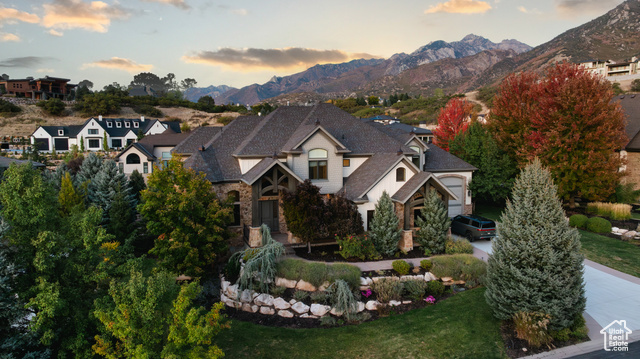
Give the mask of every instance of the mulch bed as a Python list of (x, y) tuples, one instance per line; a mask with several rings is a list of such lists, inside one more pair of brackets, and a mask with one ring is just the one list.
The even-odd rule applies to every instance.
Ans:
[[(352, 258), (346, 259), (336, 252), (340, 250), (339, 246), (334, 244), (335, 245), (317, 246), (311, 248), (311, 253), (308, 253), (307, 247), (294, 248), (296, 255), (309, 260), (329, 262), (371, 262), (374, 260), (361, 260), (357, 258)], [(419, 248), (417, 248), (404, 254), (401, 251), (398, 257), (392, 256), (384, 257), (376, 261), (387, 260), (405, 259), (412, 258), (420, 258), (425, 257), (424, 251)]]
[(571, 340), (563, 342), (553, 342), (550, 348), (545, 347), (535, 348), (536, 349), (530, 347), (525, 340), (520, 339), (516, 337), (515, 326), (512, 321), (503, 321), (500, 328), (502, 337), (507, 355), (511, 358), (519, 358), (549, 351), (555, 349), (580, 343), (589, 340), (588, 337), (581, 340)]

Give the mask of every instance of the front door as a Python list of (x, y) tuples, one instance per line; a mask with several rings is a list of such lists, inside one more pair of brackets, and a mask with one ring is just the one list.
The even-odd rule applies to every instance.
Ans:
[(278, 208), (278, 200), (266, 200), (264, 201), (260, 201), (260, 208), (261, 214), (260, 216), (262, 224), (266, 224), (271, 230), (273, 232), (279, 231)]

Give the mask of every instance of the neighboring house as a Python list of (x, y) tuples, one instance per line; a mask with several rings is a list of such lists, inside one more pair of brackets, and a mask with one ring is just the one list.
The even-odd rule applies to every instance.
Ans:
[(597, 59), (587, 60), (579, 63), (580, 67), (581, 66), (593, 74), (597, 74), (606, 77), (607, 75), (607, 65), (612, 63), (611, 59), (606, 61)]
[(81, 141), (84, 141), (84, 149), (90, 151), (98, 151), (103, 149), (104, 136), (106, 132), (107, 146), (111, 149), (118, 149), (123, 148), (136, 141), (139, 133), (145, 135), (161, 134), (168, 130), (176, 133), (180, 132), (179, 122), (164, 122), (157, 120), (148, 120), (143, 117), (138, 119), (104, 118), (100, 116), (96, 118), (90, 118), (82, 125), (56, 126), (40, 126), (31, 134), (31, 143), (37, 144), (40, 151), (49, 152), (55, 148), (56, 152), (67, 152), (74, 144), (81, 148)]
[(607, 69), (607, 76), (610, 77), (619, 76), (623, 76), (637, 74), (638, 66), (637, 59), (633, 58), (631, 62), (610, 63), (606, 65)]
[[(222, 199), (231, 198), (235, 200), (235, 225), (238, 232), (244, 228), (245, 238), (251, 246), (260, 245), (259, 227), (265, 223), (275, 232), (288, 232), (281, 208), (281, 190), (293, 191), (299, 183), (307, 179), (320, 188), (322, 194), (332, 195), (340, 193), (356, 204), (364, 222), (365, 229), (369, 227), (376, 203), (385, 190), (392, 197), (403, 233), (403, 249), (412, 248), (412, 235), (416, 216), (423, 204), (426, 191), (434, 188), (447, 204), (460, 199), (445, 183), (450, 178), (468, 184), (473, 169), (451, 168), (441, 175), (420, 170), (429, 166), (434, 157), (451, 155), (433, 149), (411, 133), (390, 134), (358, 119), (330, 104), (320, 104), (306, 107), (282, 106), (266, 116), (253, 116), (239, 117), (216, 133), (205, 144), (202, 136), (197, 143), (204, 145), (187, 147), (190, 137), (172, 151), (178, 154), (192, 153), (184, 162), (185, 166), (204, 173)], [(296, 241), (289, 235), (290, 243)]]
[(158, 97), (158, 96), (155, 90), (149, 86), (145, 85), (145, 86), (129, 88), (128, 93), (130, 97), (143, 96), (147, 96)]
[(601, 60), (589, 60), (581, 62), (578, 64), (592, 73), (600, 75), (612, 81), (617, 81), (620, 76), (625, 76), (635, 78), (635, 75), (640, 75), (639, 71), (640, 69), (640, 62), (637, 57), (633, 57), (630, 61), (617, 62), (610, 60), (605, 61)]
[(72, 89), (78, 85), (69, 84), (70, 79), (59, 78), (55, 77), (45, 76), (44, 78), (32, 79), (34, 78), (18, 79), (10, 79), (6, 80), (0, 79), (0, 86), (3, 86), (7, 94), (12, 96), (24, 98), (44, 100), (51, 98), (58, 98), (64, 100), (66, 100)]
[(41, 163), (37, 162), (28, 161), (5, 157), (0, 156), (0, 180), (1, 180), (4, 173), (10, 166), (12, 164), (21, 165), (25, 163), (31, 163), (33, 167), (40, 169), (44, 169), (45, 165)]
[(634, 183), (636, 189), (640, 189), (640, 95), (631, 94), (618, 96), (614, 98), (621, 106), (625, 114), (626, 125), (625, 130), (629, 141), (621, 151), (621, 156), (627, 159), (627, 164), (620, 169), (625, 172), (625, 176), (621, 179), (623, 183)]
[(167, 129), (166, 133), (149, 135), (136, 142), (131, 143), (121, 152), (116, 156), (115, 160), (118, 164), (121, 173), (129, 175), (135, 170), (142, 174), (146, 177), (146, 175), (153, 172), (154, 165), (161, 167), (166, 165), (171, 158), (171, 150), (177, 145), (190, 135), (190, 133), (176, 133)]
[(374, 123), (381, 124), (391, 129), (403, 131), (409, 133), (413, 132), (419, 139), (428, 144), (433, 142), (433, 135), (432, 131), (426, 128), (413, 126), (407, 124), (401, 123), (399, 119), (390, 116), (384, 115), (380, 115), (371, 118), (363, 119), (361, 120), (365, 122), (370, 122)]

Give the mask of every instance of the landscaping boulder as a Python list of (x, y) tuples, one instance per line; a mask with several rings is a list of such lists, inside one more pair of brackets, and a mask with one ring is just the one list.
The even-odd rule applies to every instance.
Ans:
[(238, 297), (238, 286), (239, 285), (236, 284), (228, 286), (224, 294), (228, 297), (230, 298), (234, 298), (234, 299)]
[(398, 306), (402, 304), (402, 302), (394, 300), (391, 300), (389, 303), (390, 306)]
[(281, 286), (292, 289), (296, 287), (297, 281), (293, 280), (286, 279), (284, 278), (276, 277), (276, 286)]
[(443, 277), (441, 278), (442, 282), (449, 282), (453, 280), (453, 278), (451, 277)]
[(309, 312), (310, 307), (307, 305), (301, 302), (296, 302), (295, 304), (291, 306), (291, 309), (298, 314), (301, 314)]
[(379, 302), (374, 300), (370, 300), (365, 304), (365, 308), (370, 311), (377, 310), (377, 309), (380, 304)]
[(299, 280), (296, 286), (296, 289), (301, 290), (312, 292), (316, 291), (316, 287), (309, 283), (303, 280)]
[(296, 299), (291, 299), (289, 302), (289, 304), (293, 305), (294, 304), (297, 302)]
[(238, 309), (239, 308), (243, 305), (242, 304), (236, 301), (235, 301), (228, 297), (223, 294), (221, 294), (221, 301), (226, 305), (230, 307)]
[(300, 314), (300, 318), (315, 319), (316, 319), (319, 317), (314, 315), (310, 315), (306, 313), (301, 315)]
[(263, 314), (267, 315), (271, 315), (275, 314), (275, 310), (273, 308), (265, 306), (261, 306), (263, 307), (260, 307), (260, 313)]
[(430, 272), (426, 272), (424, 276), (424, 280), (427, 282), (434, 280), (437, 280), (437, 277)]
[(280, 310), (285, 310), (290, 308), (291, 306), (291, 304), (290, 304), (282, 298), (280, 296), (273, 301), (273, 305), (275, 309)]
[(342, 316), (343, 314), (343, 312), (342, 311), (338, 311), (334, 308), (332, 308), (330, 312), (332, 315), (337, 316)]
[(359, 301), (358, 304), (357, 311), (358, 313), (364, 311), (365, 309), (365, 303)]
[(403, 305), (410, 304), (413, 302), (410, 300), (406, 300), (402, 301), (402, 303)]
[(223, 293), (224, 293), (231, 284), (229, 281), (223, 280), (221, 282), (221, 289)]
[(310, 312), (315, 316), (321, 317), (325, 315), (326, 315), (326, 313), (330, 311), (331, 307), (330, 306), (313, 303), (310, 308)]
[(279, 310), (277, 314), (282, 317), (287, 318), (291, 318), (295, 315), (294, 314), (287, 310)]
[(244, 303), (250, 303), (252, 302), (254, 298), (253, 293), (254, 295), (254, 291), (246, 289), (247, 290), (242, 291), (240, 298), (240, 301)]
[(259, 309), (260, 308), (256, 305), (252, 305), (248, 303), (244, 303), (242, 306), (242, 310), (248, 312), (252, 313), (256, 313)]
[(628, 231), (622, 235), (623, 238), (629, 240), (635, 237), (638, 233), (635, 231)]
[(318, 291), (326, 291), (326, 290), (330, 285), (331, 284), (327, 281), (325, 281), (325, 282), (321, 284), (321, 285), (318, 289)]
[(255, 298), (254, 302), (256, 305), (263, 306), (271, 306), (273, 305), (274, 297), (270, 295), (263, 293), (262, 294)]

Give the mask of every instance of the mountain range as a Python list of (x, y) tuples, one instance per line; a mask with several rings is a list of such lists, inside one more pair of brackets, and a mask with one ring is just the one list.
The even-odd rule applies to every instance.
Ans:
[(317, 65), (299, 73), (282, 77), (273, 77), (268, 83), (251, 85), (238, 89), (223, 86), (192, 90), (186, 97), (195, 101), (202, 94), (211, 94), (218, 103), (233, 103), (252, 104), (268, 99), (281, 104), (302, 99), (314, 100), (355, 95), (372, 95), (387, 96), (394, 93), (404, 93), (430, 95), (437, 87), (449, 92), (464, 92), (488, 85), (495, 85), (511, 72), (526, 70), (540, 71), (558, 61), (578, 62), (593, 59), (625, 60), (640, 53), (640, 0), (627, 0), (609, 12), (583, 25), (567, 31), (548, 42), (533, 48), (516, 40), (504, 40), (497, 44), (483, 37), (471, 34), (456, 42), (433, 41), (409, 54), (404, 53), (396, 54), (387, 59), (363, 59), (337, 64)]

